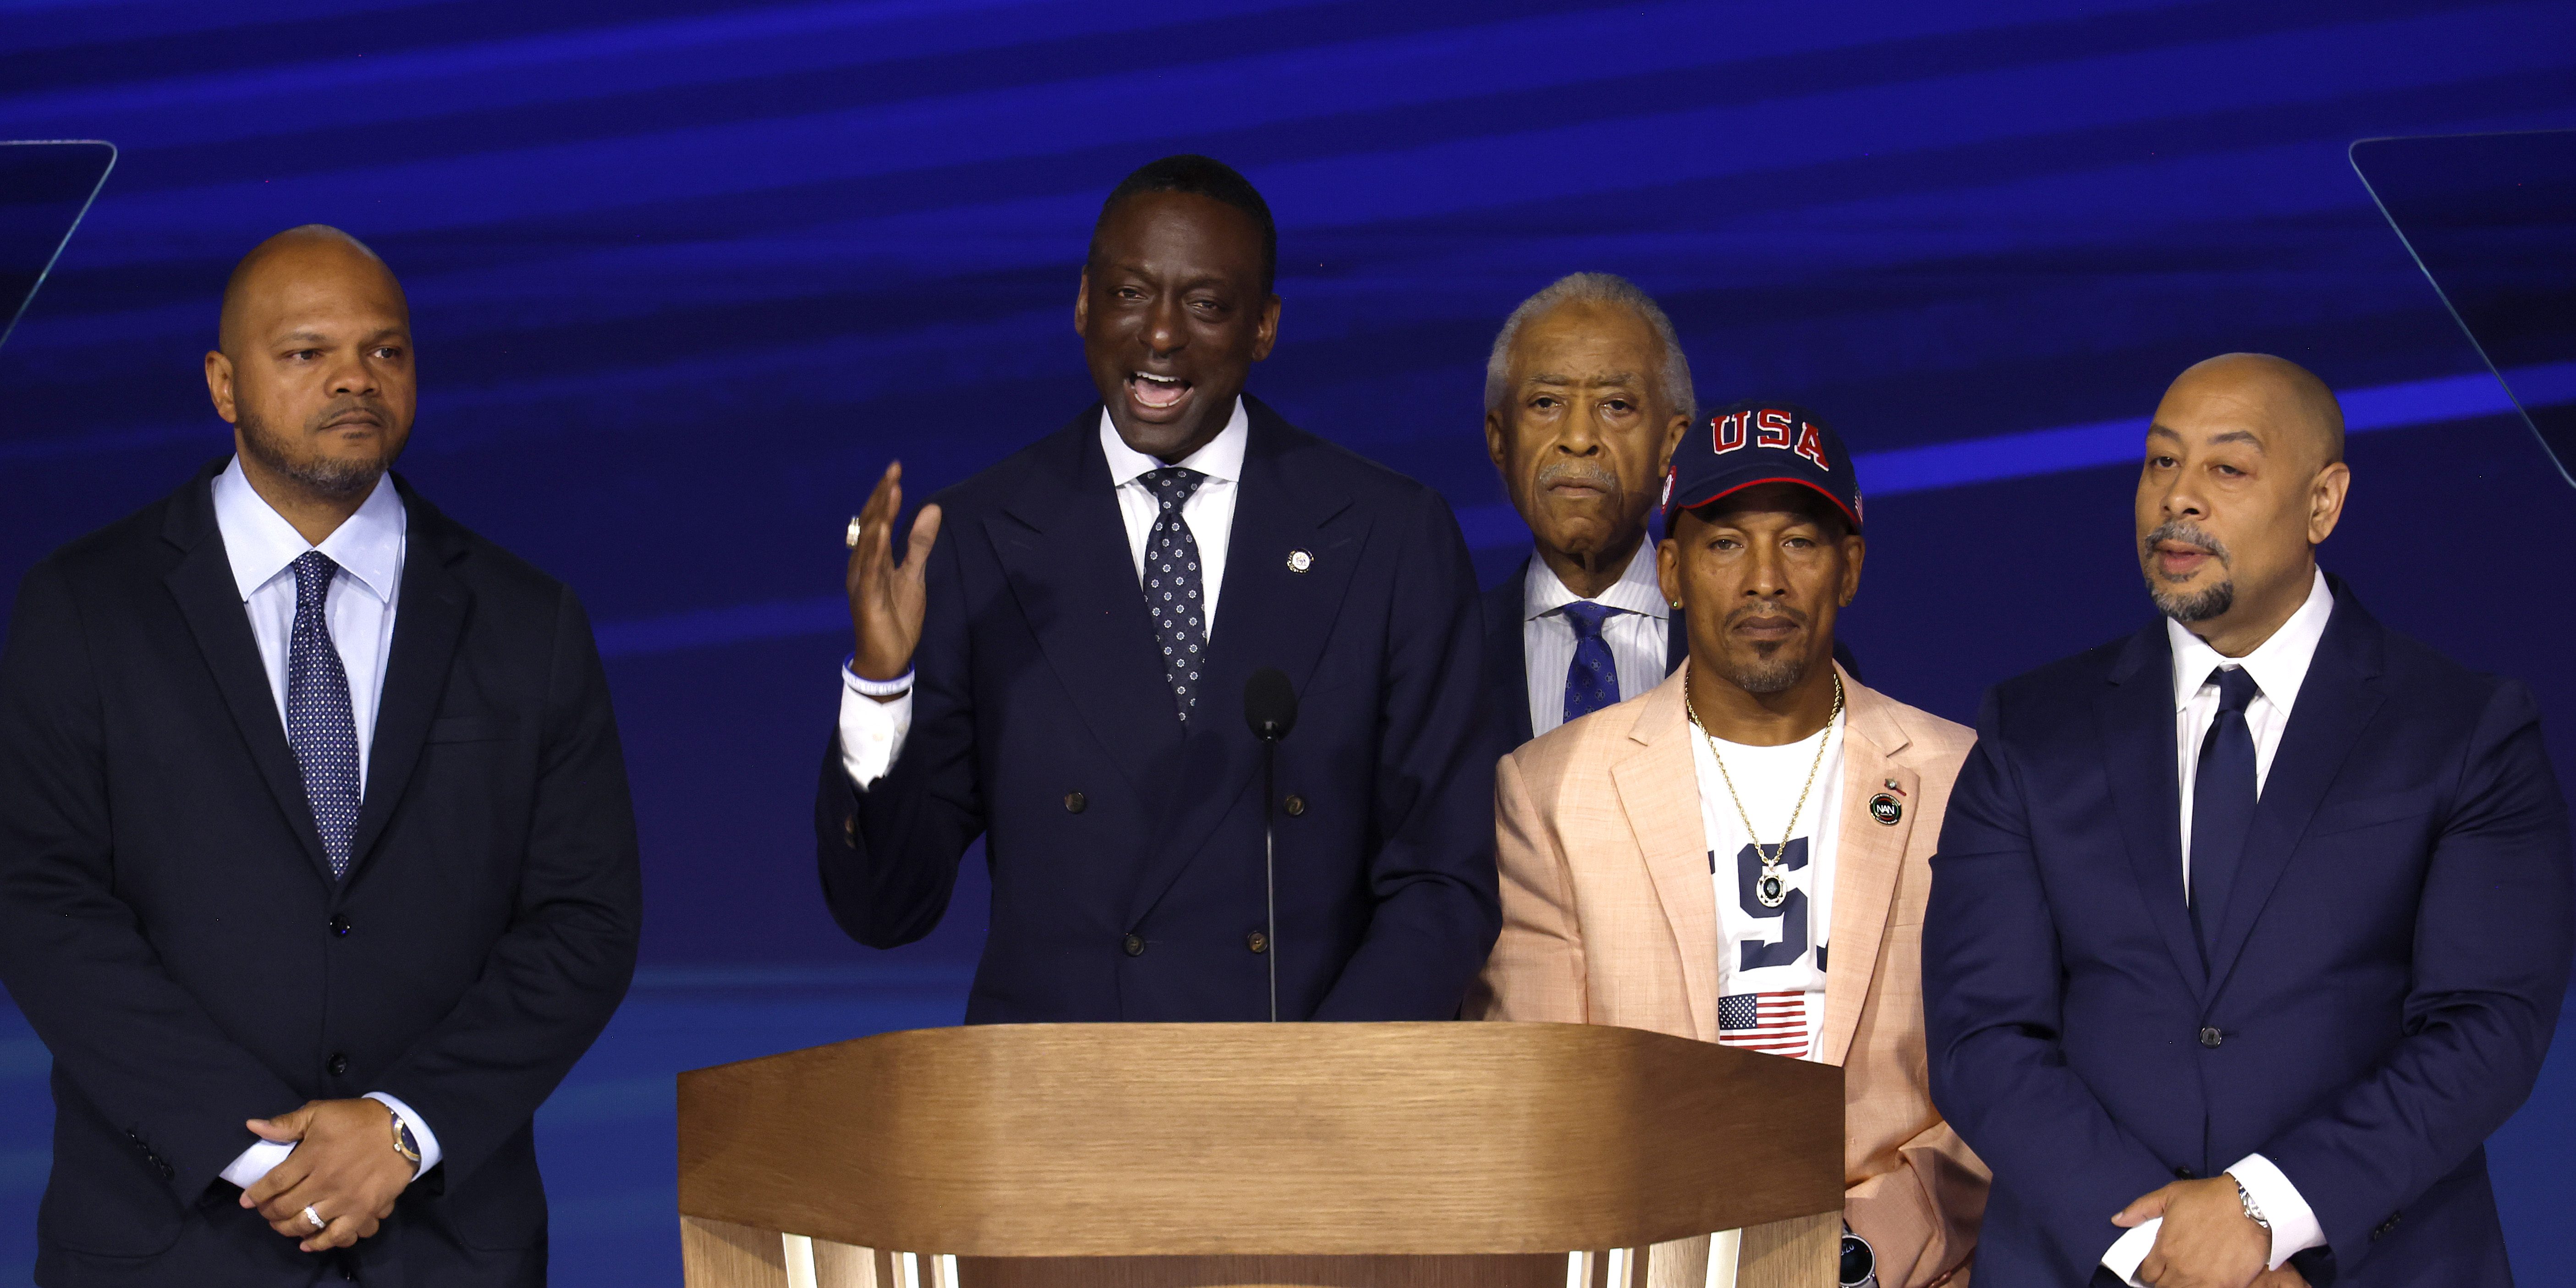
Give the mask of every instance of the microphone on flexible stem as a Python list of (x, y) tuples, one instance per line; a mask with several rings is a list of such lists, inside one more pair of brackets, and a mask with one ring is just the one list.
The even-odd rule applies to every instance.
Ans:
[(1262, 667), (1250, 676), (1245, 687), (1245, 718), (1250, 729), (1263, 745), (1263, 815), (1265, 874), (1265, 937), (1269, 971), (1270, 1017), (1274, 1024), (1279, 1019), (1277, 962), (1279, 943), (1276, 928), (1275, 872), (1275, 764), (1278, 745), (1295, 726), (1299, 701), (1289, 678), (1276, 667)]

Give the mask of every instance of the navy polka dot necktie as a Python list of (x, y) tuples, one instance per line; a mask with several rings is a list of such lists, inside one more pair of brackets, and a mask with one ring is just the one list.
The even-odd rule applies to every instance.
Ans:
[(1610, 616), (1626, 611), (1587, 600), (1566, 603), (1561, 612), (1575, 633), (1576, 645), (1565, 682), (1563, 718), (1567, 723), (1612, 705), (1620, 701), (1615, 659), (1603, 635), (1603, 625)]
[(1182, 514), (1184, 505), (1206, 479), (1200, 472), (1180, 467), (1163, 467), (1140, 476), (1156, 496), (1159, 508), (1148, 539), (1142, 587), (1181, 721), (1186, 722), (1194, 708), (1208, 633), (1197, 542)]
[(349, 683), (343, 664), (330, 635), (326, 613), (329, 589), (339, 568), (317, 549), (300, 556), (292, 565), (296, 578), (296, 607), (287, 662), (286, 717), (288, 740), (298, 762), (306, 795), (335, 879), (346, 876), (361, 799), (359, 761)]

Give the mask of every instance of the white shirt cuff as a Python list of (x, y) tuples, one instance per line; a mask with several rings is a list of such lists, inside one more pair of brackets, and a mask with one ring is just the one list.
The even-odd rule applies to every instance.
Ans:
[(220, 1178), (245, 1190), (249, 1189), (293, 1152), (294, 1144), (261, 1140), (245, 1150), (220, 1172)]
[(2136, 1276), (2139, 1267), (2152, 1248), (2161, 1226), (2161, 1217), (2150, 1220), (2125, 1232), (2102, 1257), (2101, 1264), (2109, 1269), (2131, 1288), (2145, 1288)]
[(2269, 1223), (2272, 1247), (2268, 1265), (2275, 1270), (2297, 1253), (2327, 1243), (2320, 1222), (2310, 1206), (2278, 1166), (2257, 1152), (2226, 1169), (2243, 1188)]
[(844, 768), (855, 785), (863, 789), (887, 773), (908, 732), (912, 708), (913, 670), (891, 681), (874, 681), (859, 677), (845, 664), (843, 671), (844, 691), (838, 720)]
[(409, 1128), (422, 1159), (414, 1170), (414, 1178), (424, 1175), (439, 1164), (443, 1155), (436, 1137), (424, 1120), (403, 1101), (387, 1093), (371, 1092), (364, 1097), (385, 1105)]

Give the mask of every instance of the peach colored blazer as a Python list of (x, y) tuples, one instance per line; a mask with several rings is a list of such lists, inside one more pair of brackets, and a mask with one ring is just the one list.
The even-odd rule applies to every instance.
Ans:
[[(1612, 1024), (1714, 1041), (1717, 1035), (1717, 916), (1680, 672), (1644, 695), (1562, 726), (1503, 758), (1497, 775), (1498, 848), (1505, 927), (1465, 1010), (1470, 1018)], [(1988, 1185), (1988, 1170), (1943, 1120), (1929, 1098), (1921, 991), (1921, 928), (1947, 796), (1973, 740), (1973, 731), (1878, 694), (1846, 674), (1845, 758), (1821, 1055), (1846, 1071), (1845, 1220), (1875, 1247), (1884, 1288), (1963, 1284)], [(1880, 793), (1895, 795), (1903, 812), (1892, 826), (1874, 820), (1868, 803)]]

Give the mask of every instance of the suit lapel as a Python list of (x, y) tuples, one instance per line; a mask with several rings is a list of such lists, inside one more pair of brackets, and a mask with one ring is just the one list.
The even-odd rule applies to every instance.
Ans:
[[(1246, 395), (1249, 435), (1198, 713), (1189, 724), (1170, 802), (1131, 904), (1131, 918), (1143, 918), (1199, 852), (1241, 796), (1257, 790), (1261, 748), (1241, 719), (1242, 699), (1250, 674), (1266, 666), (1279, 668), (1302, 697), (1329, 637), (1371, 530), (1365, 515), (1350, 508), (1350, 498), (1304, 478), (1298, 457), (1312, 443), (1266, 406)], [(1288, 556), (1295, 549), (1311, 556), (1304, 572), (1291, 569)]]
[(1691, 740), (1695, 735), (1685, 715), (1682, 680), (1675, 676), (1645, 697), (1630, 735), (1636, 745), (1611, 768), (1612, 777), (1671, 934), (1670, 950), (1678, 953), (1693, 1034), (1701, 1040), (1716, 1040), (1718, 918)]
[(325, 885), (335, 884), (272, 690), (214, 516), (210, 482), (219, 466), (206, 471), (173, 501), (163, 535), (186, 551), (177, 567), (165, 579), (259, 772)]
[(2111, 687), (2097, 699), (2097, 714), (2107, 773), (2129, 862), (2146, 914), (2162, 935), (2178, 969), (2196, 996), (2205, 995), (2208, 974), (2191, 921), (2182, 885), (2175, 730), (2170, 648), (2160, 619), (2127, 642), (2111, 674)]
[(2296, 698), (2261, 794), (2211, 958), (2212, 997), (2223, 986), (2269, 896), (2276, 887), (2331, 784), (2356, 748), (2385, 696), (2377, 682), (2382, 663), (2381, 628), (2337, 581), (2335, 607)]
[(1523, 609), (1532, 556), (1501, 582), (1487, 592), (1485, 606), (1488, 635), (1487, 663), (1490, 673), (1490, 687), (1499, 708), (1509, 747), (1517, 748), (1534, 737), (1529, 700), (1530, 689)]
[(1886, 699), (1845, 676), (1848, 690), (1843, 777), (1839, 796), (1832, 913), (1825, 944), (1829, 951), (1825, 1014), (1819, 1042), (1821, 1060), (1838, 1066), (1844, 1062), (1871, 985), (1911, 831), (1920, 810), (1905, 807), (1893, 825), (1878, 823), (1869, 810), (1870, 799), (1891, 789), (1903, 806), (1921, 801), (1918, 775), (1891, 759), (1911, 741), (1888, 713)]
[(472, 598), (450, 566), (466, 552), (453, 524), (397, 477), (405, 508), (406, 550), (394, 625), (394, 635), (381, 688), (364, 795), (352, 843), (349, 874), (354, 877), (389, 822), (409, 783), (441, 700)]
[(1014, 600), (1070, 700), (1105, 755), (1152, 810), (1160, 807), (1169, 773), (1159, 767), (1176, 755), (1183, 735), (1135, 571), (1133, 555), (1106, 462), (1096, 439), (1100, 413), (1095, 405), (1055, 437), (1043, 467), (1030, 473), (1020, 494), (985, 524), (985, 534), (1004, 572)]

